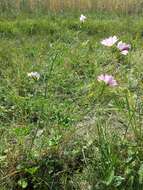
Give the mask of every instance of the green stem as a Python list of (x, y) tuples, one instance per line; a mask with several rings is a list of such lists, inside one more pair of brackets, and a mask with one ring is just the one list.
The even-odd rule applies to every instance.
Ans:
[(48, 80), (51, 76), (54, 66), (54, 63), (57, 57), (58, 53), (57, 53), (53, 59), (51, 65), (50, 71), (49, 72), (49, 76), (46, 78), (45, 83), (45, 91), (44, 95), (45, 99), (47, 98), (48, 86)]

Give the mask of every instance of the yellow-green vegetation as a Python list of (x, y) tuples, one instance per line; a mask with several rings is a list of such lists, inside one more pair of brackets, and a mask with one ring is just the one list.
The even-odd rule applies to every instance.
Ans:
[[(1, 17), (0, 22), (0, 136), (0, 190), (19, 190), (23, 189), (30, 190), (129, 190), (143, 190), (143, 184), (143, 73), (143, 23), (142, 16), (118, 16), (114, 14), (100, 12), (92, 14), (86, 13), (87, 20), (82, 24), (79, 20), (80, 14), (65, 13), (51, 14), (43, 16), (34, 15), (11, 17)], [(111, 47), (106, 47), (101, 44), (101, 40), (104, 38), (115, 35), (124, 42), (132, 45), (128, 55), (122, 55), (115, 46)], [(114, 87), (106, 85), (100, 81), (97, 80), (98, 76), (106, 73), (112, 75), (116, 80), (118, 85)]]
[(0, 10), (2, 11), (4, 10), (12, 12), (23, 10), (32, 12), (43, 11), (47, 12), (49, 10), (55, 11), (59, 11), (67, 9), (70, 11), (73, 9), (76, 10), (101, 10), (116, 11), (120, 12), (133, 13), (141, 12), (143, 8), (143, 0), (0, 0)]

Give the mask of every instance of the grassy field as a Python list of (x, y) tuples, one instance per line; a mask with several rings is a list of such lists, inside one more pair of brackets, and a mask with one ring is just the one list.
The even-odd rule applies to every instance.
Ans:
[[(83, 24), (79, 20), (79, 14), (52, 14), (48, 16), (20, 16), (13, 18), (0, 17), (0, 78), (1, 80), (0, 91), (0, 190), (18, 190), (25, 189), (30, 190), (34, 189), (39, 190), (143, 190), (143, 131), (142, 131), (143, 119), (143, 21), (141, 16), (119, 16), (107, 13), (86, 14), (87, 19)], [(101, 44), (101, 40), (104, 38), (115, 35), (121, 40), (132, 45), (128, 55), (122, 55), (115, 45), (112, 47), (106, 47)], [(97, 80), (98, 76), (106, 73), (112, 75), (116, 80), (118, 84), (115, 88), (105, 84)], [(35, 77), (31, 77), (31, 72), (36, 72)]]
[(97, 11), (98, 10), (114, 11), (122, 13), (138, 13), (142, 12), (143, 8), (143, 0), (0, 0), (0, 11), (1, 13), (4, 11), (12, 13), (18, 13), (22, 10), (28, 12), (46, 12), (50, 10), (51, 11), (61, 11), (66, 10), (68, 9), (71, 13), (71, 10), (90, 10)]

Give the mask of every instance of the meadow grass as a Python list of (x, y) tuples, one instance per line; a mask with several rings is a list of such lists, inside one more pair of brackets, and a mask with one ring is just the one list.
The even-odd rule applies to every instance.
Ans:
[[(143, 36), (143, 21), (141, 16), (118, 16), (114, 14), (99, 13), (87, 14), (87, 19), (85, 23), (80, 23), (78, 14), (73, 15), (64, 13), (66, 14), (53, 14), (46, 16), (21, 16), (13, 18), (0, 17), (0, 75), (1, 79), (0, 96), (0, 189), (5, 190), (33, 189), (42, 190), (106, 190), (143, 190), (143, 136), (142, 125), (143, 107), (142, 103), (143, 95), (143, 78), (142, 74), (143, 68), (142, 64), (143, 56), (142, 50)], [(112, 35), (116, 35), (121, 40), (131, 44), (132, 48), (127, 56), (123, 56), (115, 47), (105, 47), (99, 42), (103, 39)], [(113, 75), (119, 84), (114, 88), (103, 84), (97, 81), (97, 77), (103, 73), (107, 73)], [(28, 76), (32, 72), (38, 72), (40, 76), (39, 80)]]
[(143, 8), (143, 0), (4, 0), (0, 0), (0, 7), (1, 13), (5, 12), (6, 10), (7, 14), (9, 12), (15, 14), (16, 14), (22, 11), (29, 12), (43, 12), (52, 11), (57, 12), (65, 10), (69, 10), (70, 13), (71, 11), (72, 10), (81, 10), (83, 11), (88, 10), (99, 11), (104, 10), (114, 12), (114, 11), (122, 13), (138, 13), (142, 12)]

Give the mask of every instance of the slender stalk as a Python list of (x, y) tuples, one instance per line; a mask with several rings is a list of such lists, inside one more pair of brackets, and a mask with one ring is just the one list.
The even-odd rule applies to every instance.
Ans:
[(47, 98), (48, 86), (48, 79), (50, 79), (50, 77), (51, 77), (54, 66), (54, 63), (57, 57), (58, 53), (57, 53), (53, 59), (51, 63), (51, 67), (49, 72), (49, 76), (47, 77), (46, 75), (45, 84), (45, 91), (44, 95), (45, 99)]

